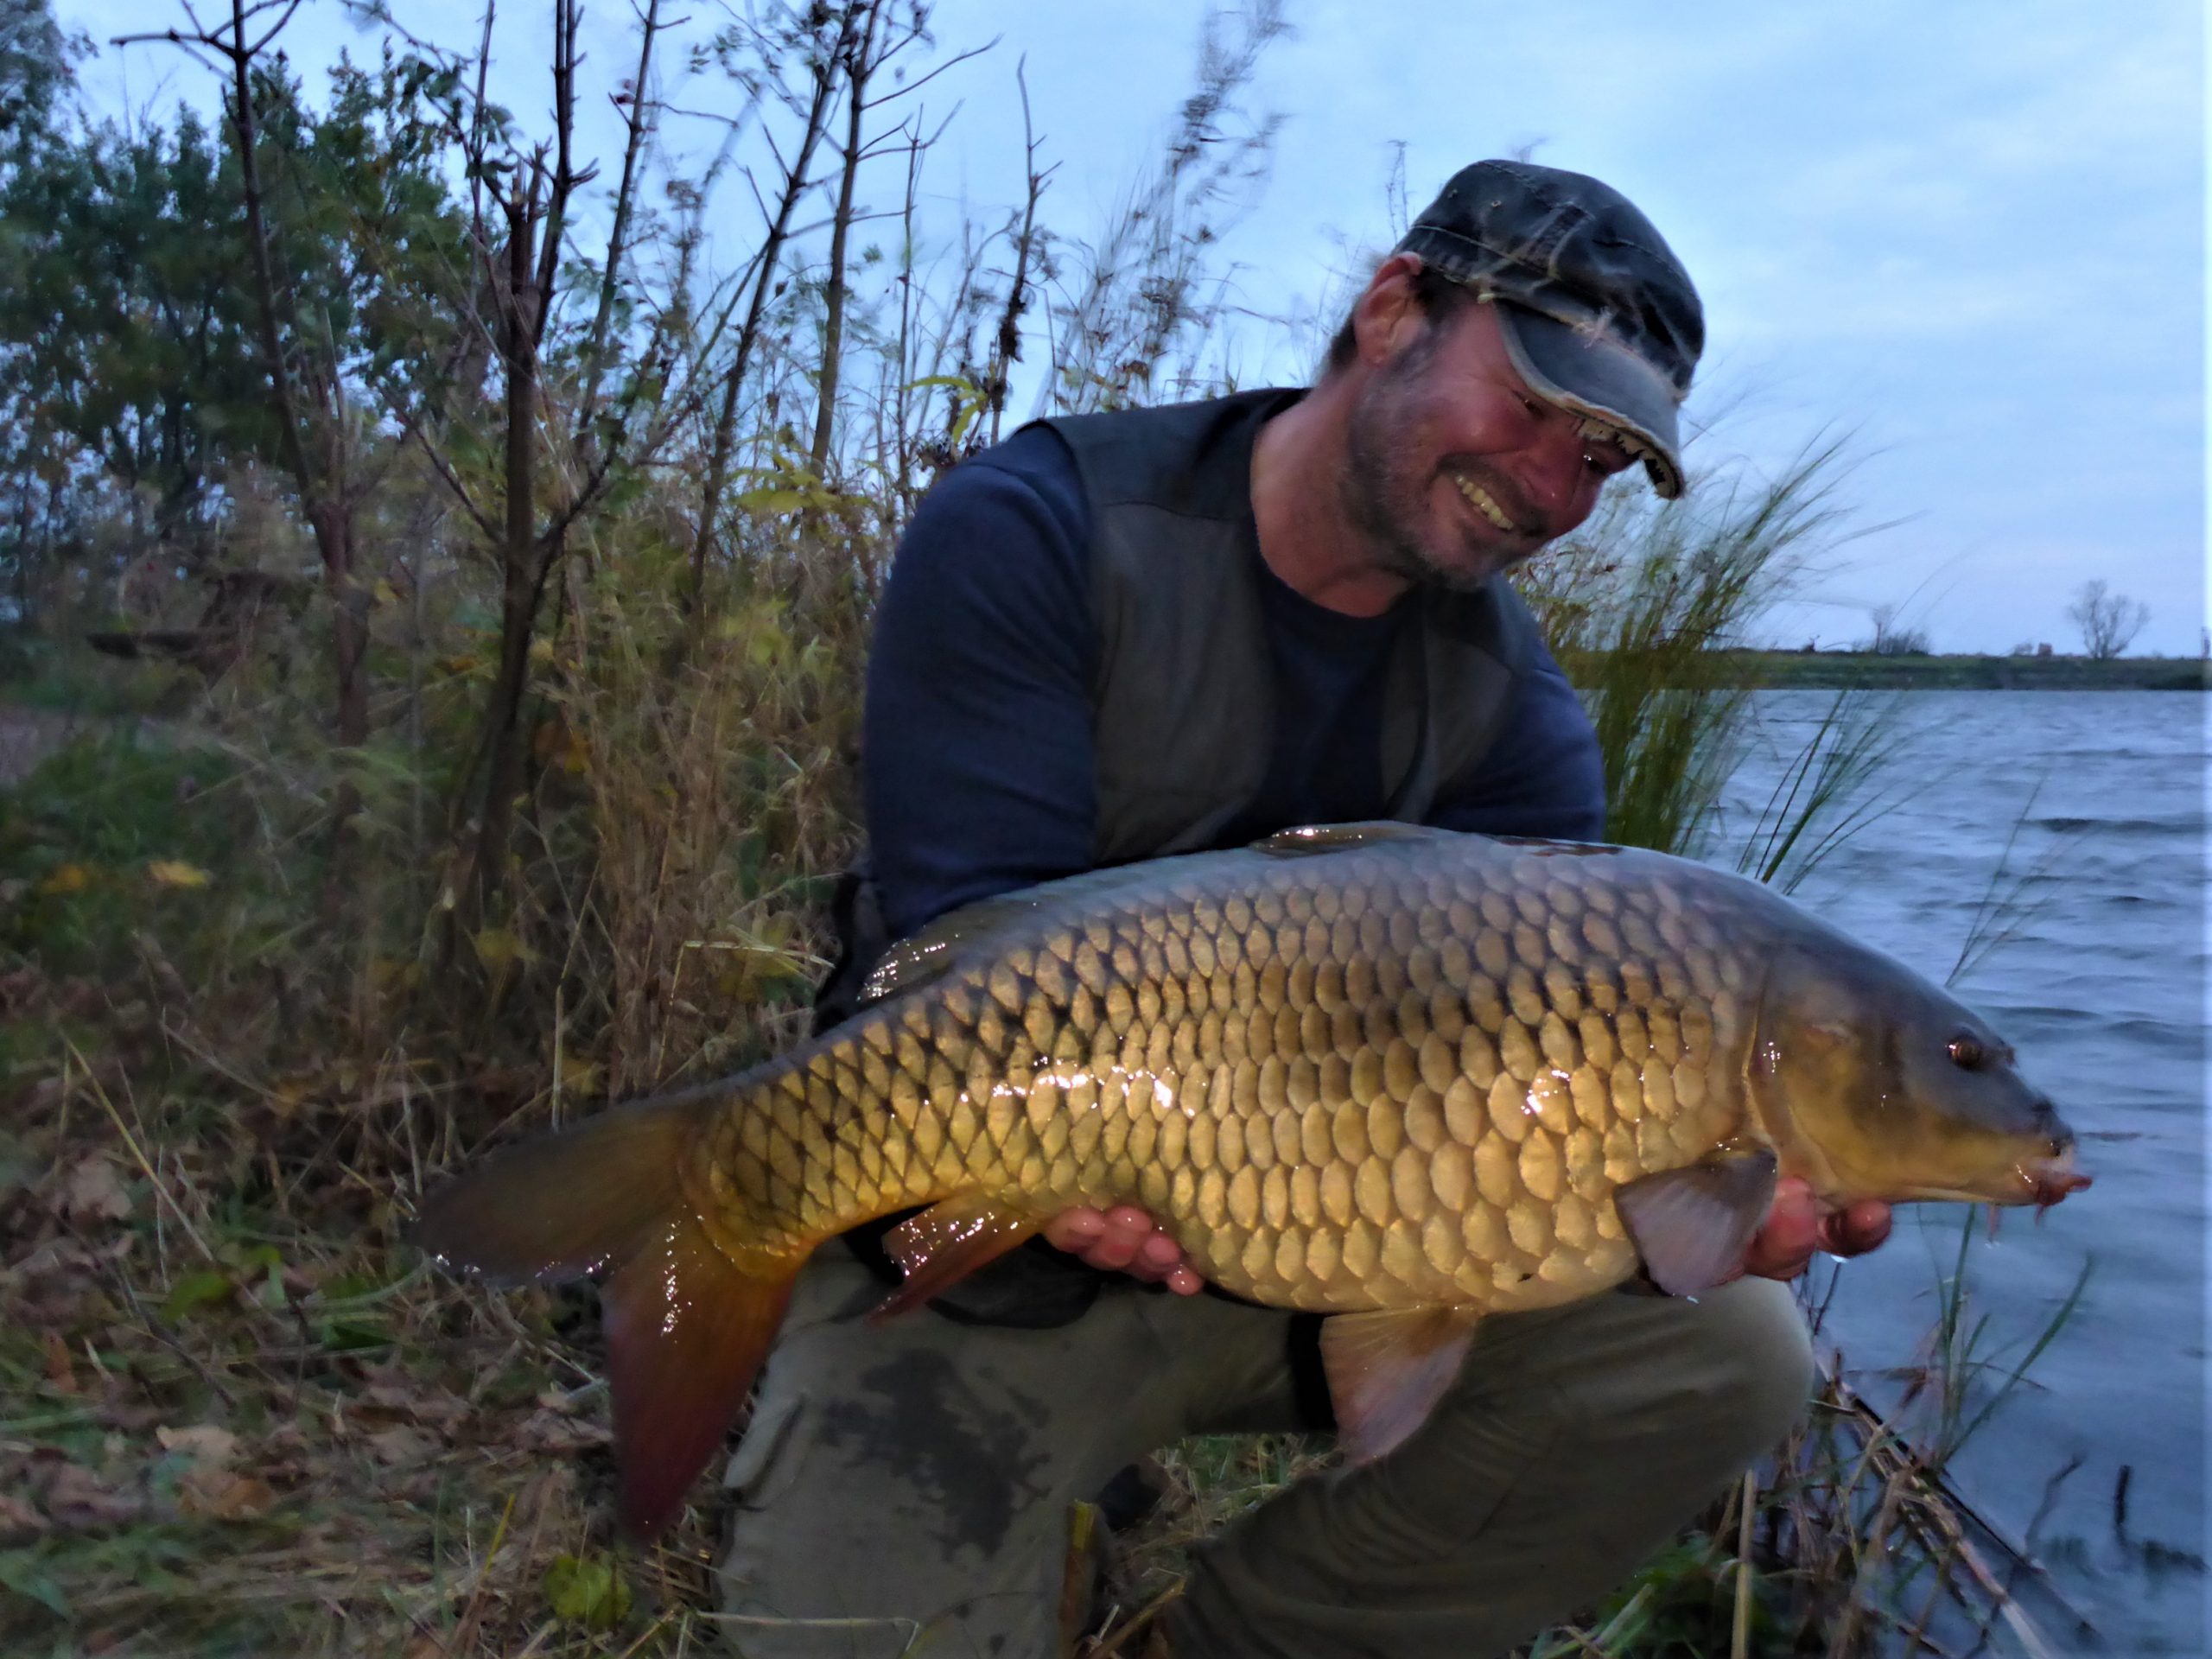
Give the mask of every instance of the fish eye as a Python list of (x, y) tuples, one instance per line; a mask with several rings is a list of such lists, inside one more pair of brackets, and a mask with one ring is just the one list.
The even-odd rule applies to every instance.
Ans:
[(1972, 1071), (1980, 1069), (1989, 1056), (1982, 1042), (1972, 1033), (1963, 1031), (1953, 1035), (1947, 1046), (1947, 1051), (1953, 1062), (1961, 1069)]

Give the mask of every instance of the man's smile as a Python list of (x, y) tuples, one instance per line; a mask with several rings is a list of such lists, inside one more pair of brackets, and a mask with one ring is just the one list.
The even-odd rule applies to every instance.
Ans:
[(1455, 474), (1452, 480), (1461, 494), (1472, 504), (1482, 515), (1497, 528), (1509, 533), (1517, 533), (1517, 526), (1490, 493), (1471, 479)]

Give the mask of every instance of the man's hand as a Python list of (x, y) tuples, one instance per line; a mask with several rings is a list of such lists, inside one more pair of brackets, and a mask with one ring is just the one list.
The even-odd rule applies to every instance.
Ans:
[(1149, 1215), (1135, 1206), (1123, 1205), (1106, 1212), (1087, 1205), (1063, 1212), (1045, 1227), (1043, 1237), (1056, 1248), (1075, 1255), (1090, 1267), (1106, 1271), (1122, 1271), (1147, 1282), (1162, 1282), (1179, 1295), (1197, 1294), (1204, 1285), (1173, 1236), (1156, 1227)]
[(1816, 1249), (1845, 1257), (1865, 1253), (1883, 1243), (1891, 1230), (1891, 1206), (1872, 1200), (1852, 1205), (1842, 1211), (1822, 1214), (1808, 1184), (1800, 1178), (1786, 1177), (1780, 1179), (1770, 1212), (1747, 1251), (1745, 1273), (1785, 1281), (1804, 1272)]

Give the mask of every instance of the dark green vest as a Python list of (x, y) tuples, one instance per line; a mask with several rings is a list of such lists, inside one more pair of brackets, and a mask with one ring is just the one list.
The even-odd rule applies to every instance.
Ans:
[[(1098, 649), (1092, 683), (1097, 815), (1094, 863), (1106, 865), (1210, 847), (1260, 791), (1271, 753), (1274, 671), (1262, 620), (1249, 493), (1250, 449), (1260, 424), (1301, 394), (1265, 390), (1200, 404), (1045, 421), (1072, 450), (1090, 514), (1090, 594)], [(1532, 618), (1507, 582), (1496, 578), (1472, 593), (1417, 588), (1412, 625), (1402, 629), (1389, 676), (1377, 760), (1386, 817), (1416, 822), (1479, 762), (1495, 739), (1536, 633)]]
[[(1100, 867), (1210, 848), (1260, 792), (1272, 751), (1274, 669), (1262, 617), (1256, 543), (1249, 498), (1252, 441), (1262, 422), (1302, 394), (1278, 389), (1186, 405), (1049, 420), (1076, 460), (1090, 519), (1090, 593), (1097, 647), (1092, 684), (1096, 818), (1092, 862)], [(1416, 588), (1411, 625), (1401, 629), (1389, 673), (1377, 756), (1386, 817), (1416, 822), (1477, 766), (1495, 739), (1536, 636), (1535, 623), (1510, 585), (1496, 578), (1474, 593)], [(817, 1031), (853, 1013), (866, 975), (891, 944), (864, 863), (842, 880), (832, 902), (841, 957), (816, 998)]]

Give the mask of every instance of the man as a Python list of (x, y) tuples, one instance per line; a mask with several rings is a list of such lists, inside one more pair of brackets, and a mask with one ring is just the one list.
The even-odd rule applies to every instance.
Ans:
[[(1702, 340), (1690, 279), (1641, 213), (1595, 179), (1495, 161), (1461, 171), (1367, 283), (1313, 389), (1034, 425), (950, 474), (920, 509), (893, 570), (871, 667), (865, 747), (873, 880), (847, 896), (848, 969), (826, 996), (832, 1016), (880, 949), (960, 904), (1103, 864), (1243, 842), (1294, 823), (1395, 817), (1469, 830), (1595, 839), (1604, 828), (1603, 781), (1590, 725), (1501, 573), (1586, 519), (1607, 480), (1640, 462), (1662, 496), (1681, 491), (1677, 416)], [(865, 1328), (854, 1317), (881, 1296), (878, 1271), (855, 1254), (825, 1250), (804, 1277), (728, 1480), (736, 1493), (723, 1623), (748, 1659), (938, 1653), (1038, 1659), (1058, 1649), (1071, 1509), (1142, 1452), (1191, 1433), (1329, 1427), (1309, 1319), (1206, 1294), (1172, 1240), (1135, 1210), (1063, 1216), (1043, 1248), (1015, 1255), (908, 1319)], [(1798, 1186), (1782, 1195), (1738, 1281), (1694, 1303), (1624, 1293), (1484, 1322), (1458, 1381), (1415, 1435), (1374, 1464), (1295, 1484), (1207, 1545), (1152, 1639), (1179, 1659), (1495, 1654), (1609, 1589), (1788, 1429), (1808, 1387), (1808, 1338), (1784, 1286), (1816, 1248), (1867, 1249), (1887, 1231), (1885, 1211), (1821, 1217)]]

